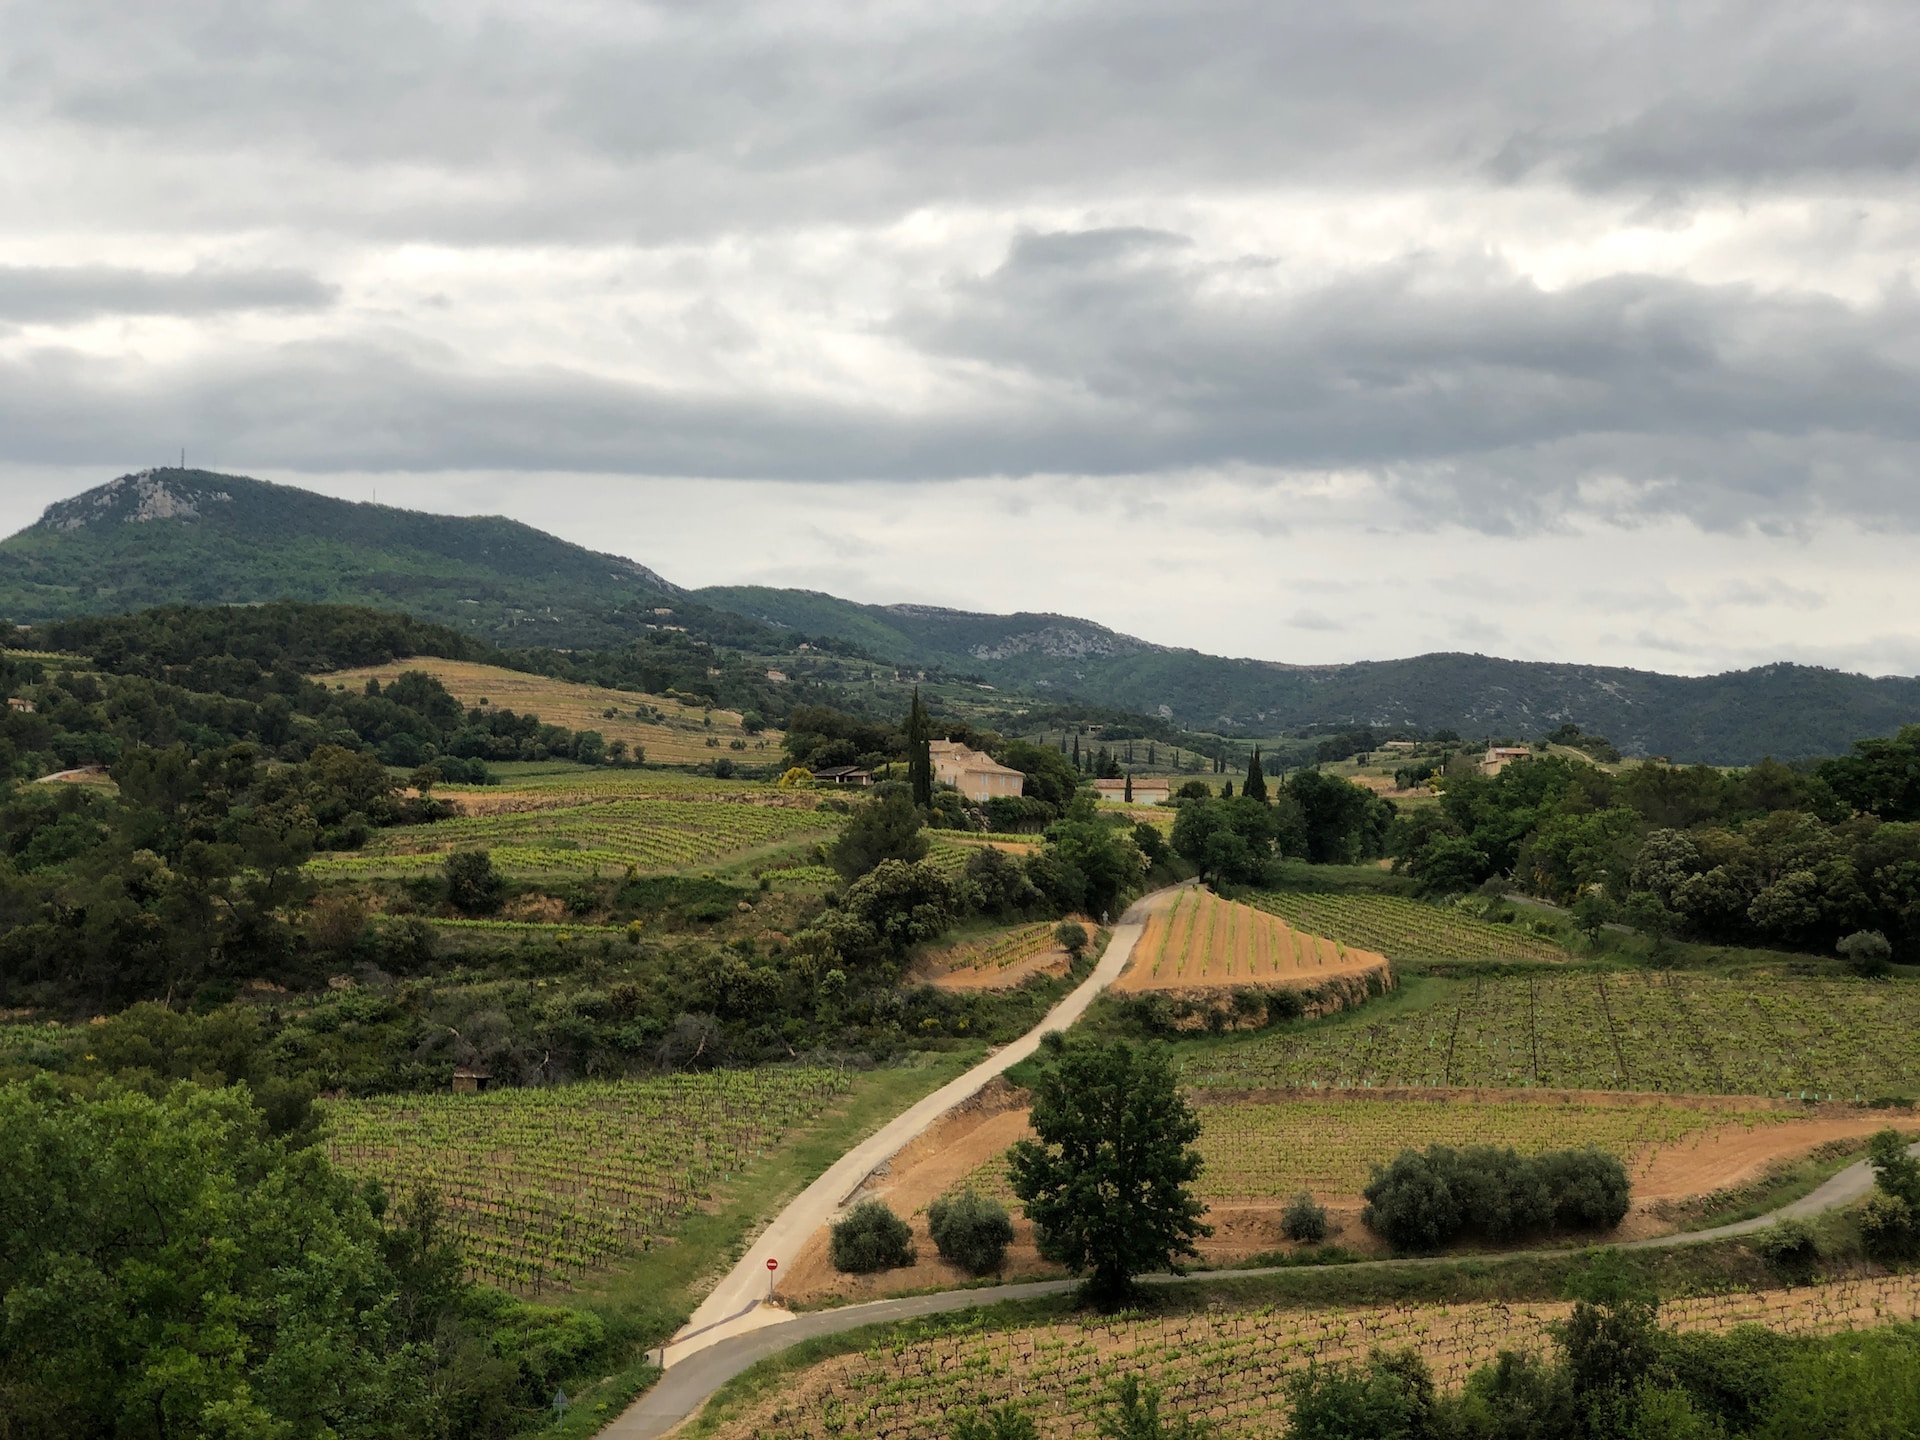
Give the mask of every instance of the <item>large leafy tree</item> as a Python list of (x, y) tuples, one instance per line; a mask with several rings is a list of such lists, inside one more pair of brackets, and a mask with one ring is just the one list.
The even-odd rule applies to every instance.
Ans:
[(1201, 1219), (1205, 1209), (1189, 1188), (1203, 1167), (1194, 1145), (1201, 1129), (1196, 1115), (1179, 1091), (1165, 1050), (1120, 1043), (1056, 1042), (1034, 1086), (1031, 1124), (1037, 1138), (1017, 1143), (1009, 1157), (1013, 1188), (1035, 1226), (1041, 1255), (1087, 1277), (1087, 1298), (1104, 1307), (1119, 1306), (1133, 1293), (1135, 1277), (1197, 1255), (1194, 1241), (1212, 1233)]
[(94, 1099), (77, 1099), (41, 1082), (0, 1091), (0, 1317), (0, 1434), (42, 1437), (270, 1437), (275, 1440), (424, 1435), (441, 1432), (423, 1358), (395, 1314), (400, 1289), (384, 1253), (383, 1231), (365, 1196), (313, 1151), (291, 1151), (268, 1137), (243, 1091), (211, 1091), (184, 1085), (157, 1099), (107, 1086)]

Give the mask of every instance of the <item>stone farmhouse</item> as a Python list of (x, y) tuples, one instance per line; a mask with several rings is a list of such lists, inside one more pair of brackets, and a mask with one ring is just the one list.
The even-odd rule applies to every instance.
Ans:
[(1515, 762), (1530, 759), (1533, 752), (1527, 747), (1508, 747), (1497, 746), (1488, 748), (1480, 763), (1480, 769), (1485, 775), (1497, 775), (1508, 765)]
[(935, 781), (953, 786), (976, 804), (1002, 797), (1016, 797), (1022, 794), (1025, 777), (1022, 772), (999, 764), (986, 755), (957, 742), (946, 740), (933, 740), (929, 746)]

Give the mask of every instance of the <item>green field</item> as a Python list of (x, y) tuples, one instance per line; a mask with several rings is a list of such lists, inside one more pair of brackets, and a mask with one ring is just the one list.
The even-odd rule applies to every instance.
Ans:
[(1246, 902), (1283, 918), (1297, 928), (1386, 955), (1393, 960), (1480, 961), (1565, 961), (1568, 953), (1555, 943), (1515, 925), (1494, 924), (1455, 910), (1396, 895), (1352, 892), (1275, 891), (1248, 894)]
[[(1209, 1100), (1205, 1090), (1193, 1095), (1203, 1130), (1196, 1147), (1205, 1163), (1194, 1191), (1208, 1201), (1284, 1200), (1304, 1190), (1324, 1198), (1360, 1195), (1373, 1170), (1410, 1145), (1497, 1145), (1528, 1153), (1592, 1146), (1618, 1157), (1637, 1174), (1639, 1160), (1651, 1150), (1723, 1126), (1756, 1126), (1801, 1118), (1798, 1109), (1703, 1108), (1660, 1103), (1527, 1100), (1322, 1098)], [(1014, 1204), (1003, 1156), (978, 1167), (971, 1182), (980, 1190)]]
[(1333, 1086), (1482, 1086), (1813, 1096), (1850, 1100), (1920, 1094), (1920, 983), (1611, 972), (1425, 981), (1409, 1001), (1389, 1001), (1332, 1022), (1193, 1047), (1183, 1060), (1187, 1084), (1204, 1087)]
[(379, 832), (362, 852), (317, 857), (310, 867), (318, 877), (351, 879), (406, 875), (436, 868), (452, 850), (488, 849), (502, 872), (518, 877), (619, 874), (630, 868), (640, 873), (659, 873), (727, 860), (750, 851), (829, 834), (839, 821), (831, 812), (782, 805), (632, 797), (461, 818)]
[(792, 1132), (817, 1120), (852, 1084), (847, 1072), (817, 1068), (770, 1068), (474, 1095), (400, 1095), (329, 1103), (325, 1108), (327, 1151), (346, 1170), (380, 1179), (397, 1198), (418, 1184), (439, 1191), (474, 1276), (522, 1293), (574, 1282), (588, 1273), (669, 1239), (683, 1217), (712, 1203), (745, 1167)]

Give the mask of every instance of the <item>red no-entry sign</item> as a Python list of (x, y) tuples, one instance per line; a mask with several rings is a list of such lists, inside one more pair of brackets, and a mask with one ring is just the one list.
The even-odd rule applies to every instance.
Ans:
[(766, 1269), (770, 1272), (774, 1272), (778, 1270), (779, 1266), (779, 1261), (775, 1258), (769, 1257), (766, 1262)]

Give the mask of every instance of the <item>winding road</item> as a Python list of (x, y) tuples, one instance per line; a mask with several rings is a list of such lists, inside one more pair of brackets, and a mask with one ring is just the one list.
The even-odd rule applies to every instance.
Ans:
[[(871, 1325), (1068, 1292), (1076, 1282), (1063, 1280), (1018, 1283), (883, 1300), (800, 1314), (765, 1304), (769, 1288), (766, 1257), (789, 1257), (834, 1217), (871, 1175), (950, 1110), (972, 1098), (990, 1081), (1037, 1051), (1044, 1034), (1069, 1027), (1124, 970), (1149, 914), (1164, 906), (1181, 886), (1146, 895), (1123, 915), (1093, 973), (1028, 1033), (906, 1111), (839, 1159), (779, 1214), (661, 1352), (665, 1375), (600, 1433), (605, 1440), (660, 1440), (697, 1411), (716, 1390), (749, 1367), (803, 1341)], [(1863, 1160), (1834, 1175), (1810, 1194), (1766, 1215), (1716, 1227), (1621, 1243), (1620, 1250), (1670, 1248), (1751, 1234), (1785, 1218), (1808, 1218), (1854, 1202), (1872, 1189), (1872, 1174)], [(1143, 1284), (1172, 1285), (1299, 1272), (1297, 1266), (1146, 1276)], [(1352, 1262), (1341, 1269), (1454, 1263), (1454, 1256)], [(1475, 1257), (1489, 1261), (1562, 1252), (1535, 1249)]]

